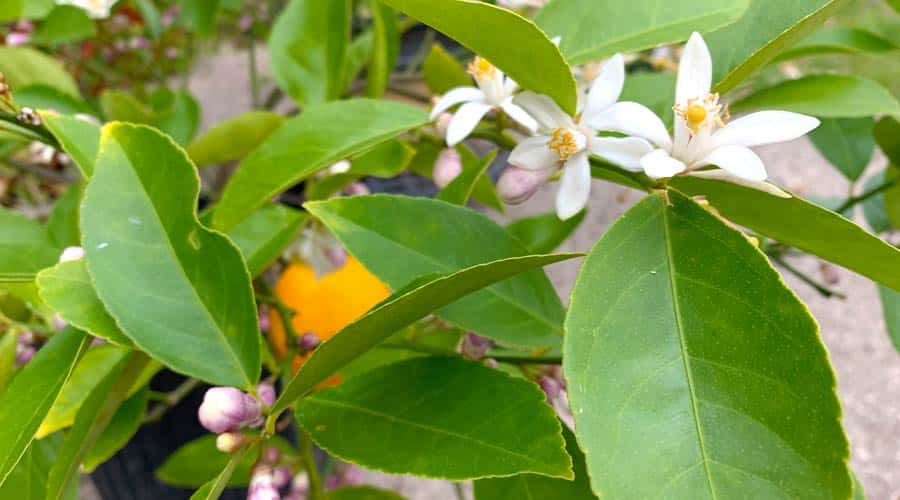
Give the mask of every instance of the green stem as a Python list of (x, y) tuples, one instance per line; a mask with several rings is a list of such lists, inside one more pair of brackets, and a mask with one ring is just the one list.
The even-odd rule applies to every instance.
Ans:
[(153, 408), (147, 415), (144, 420), (145, 423), (151, 423), (160, 420), (168, 410), (176, 406), (188, 395), (194, 390), (201, 385), (201, 381), (194, 379), (188, 379), (181, 384), (175, 389), (167, 394), (160, 404)]
[(59, 149), (60, 145), (53, 135), (47, 129), (41, 125), (33, 125), (20, 122), (16, 114), (8, 112), (0, 111), (0, 127), (10, 132), (22, 135), (32, 140), (39, 141)]
[(296, 311), (292, 309), (285, 304), (275, 295), (267, 282), (263, 278), (256, 281), (260, 291), (256, 296), (257, 300), (262, 303), (265, 303), (275, 308), (281, 319), (289, 342), (294, 342), (299, 338), (298, 334), (294, 328), (291, 320), (296, 313)]
[(309, 500), (321, 500), (325, 497), (322, 483), (317, 466), (314, 459), (312, 445), (312, 441), (310, 437), (306, 432), (299, 430), (298, 442), (299, 441), (300, 456), (308, 475), (309, 485)]
[(788, 263), (778, 255), (770, 255), (771, 260), (790, 273), (814, 289), (826, 298), (830, 298), (834, 297), (842, 299), (846, 299), (846, 295), (841, 292), (832, 289), (818, 282), (801, 271)]
[(860, 203), (864, 202), (872, 197), (877, 195), (897, 185), (899, 181), (897, 179), (888, 181), (857, 196), (852, 196), (845, 201), (842, 205), (835, 209), (836, 213), (841, 214), (851, 208)]

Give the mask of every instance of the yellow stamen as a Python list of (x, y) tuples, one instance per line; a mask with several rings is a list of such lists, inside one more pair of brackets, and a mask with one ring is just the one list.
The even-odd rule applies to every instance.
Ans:
[(577, 152), (579, 148), (575, 135), (572, 130), (565, 128), (556, 128), (551, 131), (551, 137), (548, 143), (548, 148), (554, 151), (559, 157), (561, 161), (566, 161), (569, 157)]
[(686, 118), (688, 122), (689, 126), (694, 127), (698, 125), (704, 121), (707, 116), (707, 112), (706, 108), (702, 105), (698, 103), (694, 103), (689, 105), (686, 112)]
[(490, 79), (495, 78), (497, 70), (490, 62), (483, 58), (479, 57), (475, 57), (475, 59), (468, 64), (468, 73), (477, 80)]

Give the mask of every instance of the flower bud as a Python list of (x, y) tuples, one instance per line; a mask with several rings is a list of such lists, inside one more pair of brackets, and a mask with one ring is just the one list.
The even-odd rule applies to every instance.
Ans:
[(270, 316), (266, 308), (260, 308), (259, 314), (258, 318), (259, 328), (261, 332), (268, 332), (271, 326), (271, 321)]
[(53, 325), (57, 330), (61, 330), (67, 327), (68, 326), (68, 322), (63, 319), (59, 314), (55, 314), (53, 317)]
[(289, 494), (283, 500), (306, 500), (309, 489), (309, 480), (306, 472), (302, 472), (293, 477)]
[(561, 394), (562, 386), (559, 381), (551, 377), (544, 376), (539, 379), (538, 383), (541, 389), (543, 390), (547, 397), (548, 401), (553, 402)]
[(301, 336), (299, 340), (298, 345), (302, 351), (307, 352), (312, 351), (317, 348), (320, 343), (320, 338), (316, 334), (311, 332), (307, 332)]
[(330, 166), (328, 172), (331, 174), (341, 174), (345, 173), (349, 171), (352, 165), (349, 160), (344, 159), (339, 161), (335, 163)]
[(273, 477), (273, 483), (275, 487), (279, 489), (286, 485), (291, 481), (292, 477), (292, 469), (287, 466), (281, 466), (275, 468), (272, 473)]
[(500, 197), (508, 204), (517, 204), (525, 202), (533, 196), (541, 186), (545, 182), (553, 175), (553, 169), (535, 170), (529, 170), (510, 165), (501, 175), (497, 183), (497, 191)]
[(488, 351), (493, 346), (493, 342), (489, 339), (470, 332), (464, 335), (461, 343), (460, 350), (464, 357), (474, 360), (479, 360), (483, 358)]
[(252, 28), (255, 21), (252, 15), (248, 14), (244, 14), (239, 18), (238, 23), (238, 29), (242, 32), (249, 32)]
[(37, 353), (37, 349), (30, 345), (26, 345), (21, 343), (16, 346), (16, 360), (15, 362), (17, 367), (23, 366), (29, 362)]
[(343, 189), (343, 193), (348, 196), (367, 195), (371, 193), (370, 189), (364, 183), (360, 182), (352, 182), (347, 186)]
[(434, 165), (432, 176), (435, 184), (440, 188), (444, 188), (454, 180), (462, 172), (462, 164), (460, 156), (456, 149), (452, 148), (446, 148), (439, 155)]
[(496, 359), (492, 358), (488, 358), (483, 360), (483, 365), (491, 369), (495, 369), (499, 368), (499, 363)]
[(450, 122), (454, 116), (450, 113), (445, 112), (439, 115), (435, 123), (435, 127), (437, 132), (439, 136), (445, 137), (447, 133)]
[(30, 40), (30, 36), (28, 33), (18, 32), (10, 32), (6, 37), (5, 41), (8, 46), (19, 46), (27, 44)]
[(165, 57), (168, 59), (173, 60), (178, 58), (180, 54), (180, 52), (178, 48), (174, 47), (167, 47), (164, 52)]
[(247, 500), (280, 500), (280, 495), (277, 488), (274, 483), (273, 471), (271, 466), (267, 465), (258, 465), (254, 468), (248, 489)]
[(106, 343), (106, 340), (102, 338), (98, 338), (96, 337), (92, 339), (91, 344), (92, 347), (103, 345)]
[(207, 391), (198, 412), (199, 421), (208, 430), (215, 433), (219, 433), (235, 431), (257, 423), (262, 417), (262, 409), (259, 401), (235, 388), (229, 387), (213, 387)]
[(216, 449), (225, 453), (233, 453), (246, 445), (249, 439), (248, 436), (238, 432), (224, 432), (226, 433), (219, 434), (216, 439)]
[(140, 36), (134, 36), (129, 41), (129, 45), (131, 49), (136, 50), (142, 50), (146, 49), (150, 46), (150, 42), (147, 38)]
[(275, 446), (270, 446), (266, 448), (266, 449), (261, 459), (264, 463), (271, 465), (274, 464), (278, 461), (280, 455), (280, 451)]
[(269, 382), (261, 382), (257, 387), (257, 389), (260, 399), (265, 405), (270, 406), (274, 403), (277, 395), (275, 388), (273, 384)]
[(59, 262), (65, 262), (78, 260), (83, 258), (85, 254), (84, 249), (79, 246), (70, 246), (65, 248), (59, 258)]

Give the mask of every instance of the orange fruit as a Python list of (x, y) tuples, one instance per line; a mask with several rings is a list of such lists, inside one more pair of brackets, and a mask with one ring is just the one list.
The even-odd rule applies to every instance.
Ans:
[[(281, 275), (273, 291), (280, 301), (295, 312), (291, 322), (298, 336), (311, 332), (318, 336), (321, 342), (326, 341), (347, 325), (356, 320), (376, 304), (389, 296), (389, 288), (365, 269), (357, 260), (349, 256), (342, 268), (317, 278), (313, 269), (305, 264), (290, 264)], [(286, 333), (280, 315), (272, 308), (270, 314), (271, 324), (269, 335), (271, 345), (276, 356), (283, 358), (287, 352)], [(295, 372), (305, 361), (308, 356), (297, 356), (293, 363)]]

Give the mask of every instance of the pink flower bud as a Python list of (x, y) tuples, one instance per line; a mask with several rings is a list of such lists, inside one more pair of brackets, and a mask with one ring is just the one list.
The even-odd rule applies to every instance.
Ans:
[(55, 314), (53, 318), (53, 323), (54, 327), (58, 330), (62, 330), (68, 326), (68, 322), (63, 319), (59, 314)]
[(277, 395), (275, 388), (273, 384), (269, 382), (262, 382), (257, 386), (257, 390), (261, 401), (268, 406), (274, 404)]
[(439, 155), (435, 163), (432, 176), (435, 184), (440, 188), (444, 188), (454, 180), (462, 171), (462, 165), (459, 153), (453, 148), (446, 148)]
[(180, 54), (180, 52), (178, 48), (174, 47), (169, 47), (165, 49), (164, 54), (167, 59), (173, 60), (178, 58)]
[(239, 18), (238, 23), (238, 29), (242, 32), (248, 32), (252, 29), (254, 22), (254, 17), (248, 14), (244, 14)]
[(129, 45), (131, 49), (136, 50), (142, 50), (146, 49), (150, 46), (150, 42), (147, 38), (139, 36), (135, 36), (137, 37), (132, 37), (129, 41)]
[(326, 258), (330, 264), (335, 269), (341, 268), (345, 265), (347, 257), (346, 251), (343, 247), (339, 246), (334, 246), (325, 249), (324, 253)]
[(60, 256), (59, 262), (63, 262), (79, 260), (83, 258), (85, 254), (84, 249), (79, 246), (71, 246), (65, 248)]
[(241, 433), (235, 432), (227, 432), (218, 435), (216, 439), (216, 446), (218, 450), (227, 453), (233, 453), (243, 447), (249, 440), (247, 436)]
[(367, 195), (371, 193), (370, 189), (364, 184), (360, 182), (354, 182), (346, 186), (343, 191), (345, 195), (350, 196), (363, 195)]
[(26, 364), (36, 355), (37, 351), (35, 347), (28, 345), (18, 344), (16, 347), (16, 366), (20, 367)]
[(307, 332), (301, 336), (298, 344), (301, 350), (307, 352), (312, 351), (317, 348), (320, 343), (320, 338), (315, 334), (311, 332)]
[(259, 401), (235, 388), (229, 387), (213, 387), (207, 391), (198, 412), (199, 421), (208, 430), (215, 433), (232, 432), (257, 423), (262, 417), (262, 409)]
[(275, 446), (268, 446), (261, 460), (265, 463), (269, 464), (273, 464), (277, 462), (280, 455), (280, 451)]
[(273, 483), (275, 487), (279, 489), (286, 485), (291, 481), (292, 477), (292, 469), (287, 466), (281, 466), (274, 469), (272, 474), (273, 476)]
[(10, 32), (6, 37), (5, 41), (8, 46), (19, 46), (27, 44), (30, 40), (30, 36), (28, 33), (18, 32)]
[(541, 388), (545, 393), (547, 397), (548, 401), (554, 401), (560, 394), (562, 389), (562, 385), (555, 378), (544, 376), (539, 379), (538, 383)]
[(493, 342), (489, 339), (470, 332), (464, 335), (461, 343), (460, 350), (464, 357), (474, 360), (479, 360), (483, 358), (488, 351), (493, 346)]
[(91, 346), (93, 347), (103, 345), (106, 343), (106, 340), (101, 338), (94, 338), (93, 340), (92, 338)]
[(497, 191), (500, 197), (508, 204), (517, 204), (525, 202), (533, 196), (543, 183), (553, 175), (553, 169), (535, 170), (529, 170), (510, 165), (501, 175), (497, 183)]
[(34, 23), (30, 20), (26, 19), (22, 19), (17, 21), (14, 26), (14, 30), (20, 32), (29, 33), (34, 31), (35, 27)]
[(274, 483), (273, 472), (271, 466), (265, 465), (257, 465), (254, 469), (248, 489), (247, 500), (280, 500), (280, 495), (277, 488)]
[(453, 116), (451, 113), (446, 112), (439, 115), (435, 123), (435, 128), (439, 136), (444, 137), (446, 136), (450, 121), (452, 120)]
[(269, 331), (271, 324), (271, 320), (267, 308), (261, 307), (259, 311), (258, 321), (259, 325), (260, 331), (265, 332)]

